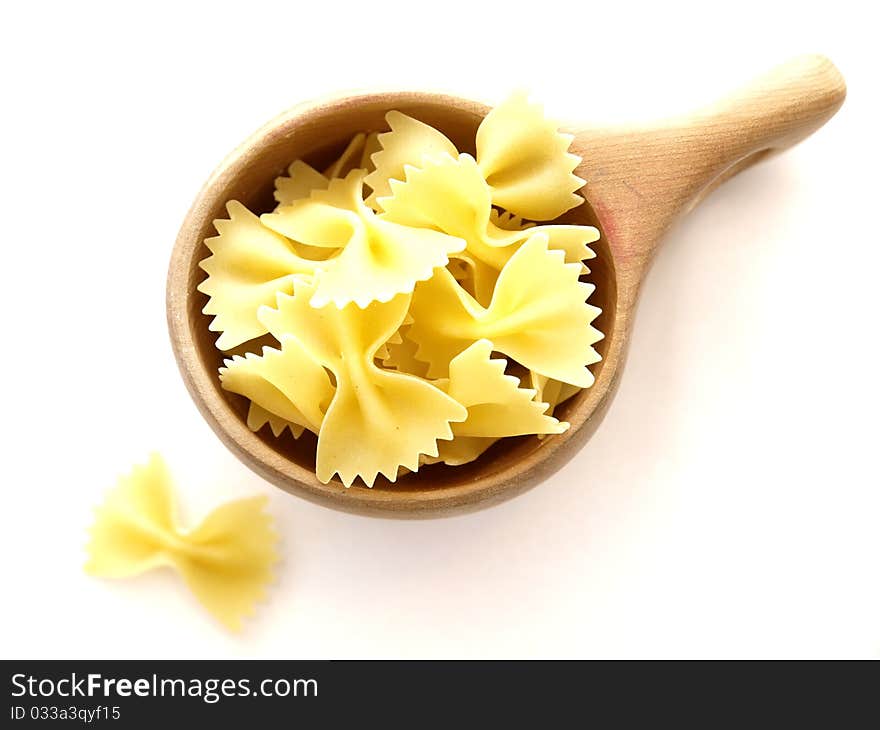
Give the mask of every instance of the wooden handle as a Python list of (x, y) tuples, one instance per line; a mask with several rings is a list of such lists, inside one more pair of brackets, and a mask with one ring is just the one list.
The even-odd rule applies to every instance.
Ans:
[(723, 101), (693, 116), (690, 124), (702, 127), (699, 143), (693, 147), (715, 164), (708, 171), (710, 175), (720, 166), (722, 171), (709, 180), (690, 202), (689, 209), (720, 183), (770, 154), (784, 150), (806, 138), (826, 123), (840, 107), (846, 95), (846, 87), (843, 77), (831, 61), (822, 56), (811, 55), (796, 58), (774, 69)]
[(649, 128), (600, 130), (585, 130), (576, 134), (575, 151), (585, 159), (578, 173), (588, 181), (584, 193), (593, 205), (608, 236), (618, 267), (625, 269), (635, 283), (641, 278), (660, 237), (677, 217), (694, 207), (708, 192), (740, 170), (809, 136), (833, 116), (845, 98), (846, 88), (842, 75), (828, 59), (816, 55), (800, 57), (776, 68), (720, 102), (686, 116), (667, 121)]

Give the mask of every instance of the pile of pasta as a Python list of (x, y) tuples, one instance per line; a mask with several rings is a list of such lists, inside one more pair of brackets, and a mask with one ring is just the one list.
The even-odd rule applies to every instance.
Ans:
[[(380, 473), (391, 480), (426, 463), (464, 464), (474, 460), (501, 437), (559, 434), (569, 427), (552, 415), (554, 407), (594, 381), (588, 367), (601, 359), (593, 346), (603, 335), (591, 324), (601, 310), (587, 302), (595, 286), (582, 280), (598, 231), (590, 226), (546, 224), (584, 201), (576, 192), (585, 183), (573, 173), (581, 159), (569, 152), (570, 139), (523, 95), (514, 95), (483, 118), (476, 135), (476, 156), (463, 153), (439, 130), (395, 110), (386, 114), (389, 132), (356, 134), (339, 159), (322, 172), (297, 159), (275, 185), (276, 210), (258, 216), (236, 200), (227, 204), (228, 219), (214, 221), (218, 235), (204, 241), (212, 254), (199, 264), (208, 276), (197, 288), (210, 297), (203, 311), (214, 316), (209, 329), (221, 333), (215, 344), (223, 351), (241, 348), (220, 370), (222, 388), (250, 399), (247, 425), (255, 431), (267, 426), (277, 438), (288, 429), (296, 439), (307, 429), (317, 435), (316, 476), (325, 484), (336, 474), (347, 488), (359, 477), (369, 487)], [(276, 343), (254, 352), (253, 342), (269, 334)]]

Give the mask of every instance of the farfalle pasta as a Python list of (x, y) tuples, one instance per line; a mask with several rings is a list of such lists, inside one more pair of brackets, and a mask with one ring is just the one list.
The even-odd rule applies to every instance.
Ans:
[(221, 332), (216, 345), (223, 350), (230, 349), (265, 334), (266, 330), (256, 317), (256, 313), (261, 305), (274, 302), (277, 291), (292, 292), (294, 279), (297, 274), (313, 275), (320, 263), (300, 256), (294, 243), (263, 225), (260, 219), (235, 200), (226, 205), (229, 218), (215, 223), (219, 235), (204, 241), (213, 254), (199, 263), (208, 276), (197, 289), (211, 297), (203, 311), (214, 316), (210, 329)]
[(253, 613), (257, 602), (265, 598), (267, 586), (273, 578), (273, 566), (278, 561), (277, 536), (265, 507), (266, 497), (245, 498), (224, 504), (212, 511), (192, 530), (184, 530), (178, 524), (172, 479), (164, 460), (154, 453), (145, 465), (136, 466), (129, 475), (123, 476), (98, 509), (87, 548), (88, 558), (85, 568), (90, 575), (106, 578), (121, 578), (133, 576), (158, 567), (169, 566), (177, 572), (204, 607), (222, 623), (232, 630), (240, 630), (243, 618)]
[[(582, 203), (583, 199), (575, 193), (585, 182), (573, 173), (581, 159), (567, 151), (573, 137), (559, 132), (554, 124), (545, 117), (540, 106), (530, 103), (524, 93), (517, 93), (488, 113), (479, 128), (476, 137), (476, 161), (482, 176), (490, 187), (493, 204), (523, 218), (542, 221), (551, 220)], [(375, 193), (369, 202), (381, 210), (381, 197), (389, 193), (391, 180), (404, 180), (406, 166), (421, 167), (425, 160), (445, 154), (455, 157), (459, 153), (449, 139), (438, 130), (393, 110), (385, 117), (392, 131), (378, 136), (383, 151), (373, 156), (374, 170), (365, 180)]]
[(474, 158), (466, 154), (454, 157), (444, 153), (425, 160), (420, 168), (408, 167), (405, 181), (391, 179), (390, 183), (391, 195), (377, 199), (387, 219), (410, 226), (431, 227), (462, 239), (467, 243), (462, 252), (452, 252), (471, 269), (474, 296), (482, 303), (487, 305), (499, 274), (519, 246), (536, 232), (546, 233), (549, 248), (563, 250), (568, 261), (579, 262), (594, 256), (588, 245), (597, 239), (599, 233), (592, 227), (569, 225), (535, 225), (520, 229), (515, 226), (515, 218), (502, 218), (492, 215), (492, 190), (484, 178)]
[(569, 426), (546, 414), (549, 404), (535, 400), (536, 390), (521, 388), (519, 379), (505, 373), (507, 361), (502, 358), (492, 358), (493, 343), (481, 338), (452, 359), (449, 366), (449, 378), (444, 382), (435, 383), (456, 401), (467, 408), (467, 418), (451, 426), (456, 437), (498, 438), (517, 435), (562, 433)]
[(297, 339), (314, 363), (332, 372), (337, 386), (318, 431), (317, 466), (318, 479), (327, 482), (336, 472), (347, 487), (359, 476), (371, 485), (380, 472), (393, 481), (400, 466), (413, 470), (418, 469), (420, 455), (437, 456), (437, 440), (452, 438), (451, 423), (467, 420), (467, 409), (440, 389), (423, 379), (410, 374), (380, 367), (375, 360), (375, 352), (401, 326), (410, 302), (410, 295), (400, 294), (388, 302), (375, 302), (363, 309), (352, 304), (342, 308), (331, 306), (316, 308), (311, 303), (315, 291), (309, 284), (301, 284), (293, 296), (278, 294), (277, 309), (264, 307), (259, 314), (275, 337), (292, 337)]
[(510, 356), (524, 366), (542, 375), (584, 388), (592, 385), (593, 377), (587, 366), (598, 361), (599, 357), (593, 346), (602, 336), (590, 323), (600, 312), (585, 301), (595, 287), (579, 281), (580, 265), (564, 263), (564, 252), (549, 250), (546, 234), (535, 233), (515, 253), (501, 272), (488, 307), (483, 307), (444, 269), (415, 290), (411, 306), (413, 322), (406, 335), (419, 346), (414, 357), (428, 363), (428, 377), (445, 376), (455, 355), (479, 339), (489, 339), (496, 350)]
[(465, 249), (465, 241), (431, 228), (401, 225), (385, 216), (380, 217), (364, 203), (362, 194), (364, 174), (362, 170), (352, 170), (345, 178), (331, 180), (326, 189), (313, 191), (309, 198), (296, 201), (260, 218), (265, 226), (279, 234), (312, 247), (333, 249), (335, 253), (320, 263), (321, 276), (316, 278), (312, 305), (319, 308), (329, 303), (341, 308), (352, 301), (363, 309), (373, 301), (386, 302), (399, 293), (411, 293), (416, 282), (430, 278), (434, 270), (447, 264), (450, 254)]
[(477, 130), (474, 155), (461, 152), (440, 130), (395, 110), (386, 115), (388, 129), (359, 131), (332, 163), (318, 167), (294, 159), (286, 173), (275, 180), (276, 209), (259, 213), (231, 200), (228, 219), (215, 222), (219, 236), (205, 240), (212, 254), (200, 264), (208, 277), (200, 283), (219, 349), (239, 351), (218, 372), (223, 389), (248, 399), (247, 426), (283, 438), (299, 438), (306, 430), (317, 435), (316, 475), (325, 484), (336, 475), (346, 488), (358, 481), (370, 487), (380, 475), (392, 481), (427, 464), (465, 465), (502, 439), (530, 435), (549, 439), (569, 428), (553, 414), (557, 405), (594, 383), (590, 367), (601, 359), (594, 346), (603, 336), (592, 324), (601, 311), (588, 302), (595, 286), (583, 280), (598, 232), (594, 227), (552, 222), (584, 200), (576, 193), (584, 182), (573, 173), (581, 159), (568, 151), (571, 137), (560, 133), (537, 106), (520, 93), (489, 112)]

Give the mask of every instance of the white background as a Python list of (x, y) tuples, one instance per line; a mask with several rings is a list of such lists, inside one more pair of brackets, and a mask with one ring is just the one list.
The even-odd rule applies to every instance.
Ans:
[[(878, 474), (878, 70), (875, 23), (863, 14), (870, 3), (654, 3), (651, 8), (616, 3), (296, 2), (227, 4), (17, 3), (0, 10), (2, 266), (3, 359), (0, 653), (5, 657), (880, 657), (880, 498)], [(513, 88), (527, 87), (560, 118), (596, 124), (671, 114), (709, 101), (768, 67), (802, 52), (824, 52), (838, 64), (849, 82), (849, 98), (836, 119), (797, 149), (747, 171), (714, 194), (670, 235), (646, 282), (628, 364), (616, 401), (598, 433), (576, 458), (551, 480), (509, 503), (469, 516), (430, 522), (399, 522), (345, 515), (287, 496), (253, 475), (225, 450), (196, 412), (178, 375), (165, 331), (164, 276), (175, 232), (201, 183), (224, 155), (264, 121), (298, 101), (337, 90), (388, 86), (447, 90), (496, 102)], [(283, 564), (270, 600), (239, 636), (215, 624), (169, 571), (118, 582), (91, 579), (81, 572), (90, 513), (116, 478), (156, 448), (179, 476), (185, 515), (193, 519), (228, 497), (268, 493), (283, 536)]]

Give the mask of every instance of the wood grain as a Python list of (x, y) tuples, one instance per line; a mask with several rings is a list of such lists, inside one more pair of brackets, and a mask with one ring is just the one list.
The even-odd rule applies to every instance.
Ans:
[(235, 198), (259, 213), (272, 208), (273, 181), (294, 159), (303, 158), (319, 167), (331, 160), (356, 131), (384, 129), (384, 113), (394, 108), (442, 129), (462, 151), (473, 151), (474, 132), (489, 107), (474, 101), (428, 93), (391, 92), (349, 95), (297, 106), (264, 126), (221, 163), (197, 196), (180, 230), (171, 258), (167, 286), (167, 314), (171, 340), (180, 371), (196, 405), (225, 445), (256, 473), (289, 492), (330, 507), (358, 513), (390, 517), (433, 517), (453, 514), (503, 501), (542, 481), (564, 464), (597, 428), (612, 399), (625, 358), (632, 319), (642, 281), (662, 237), (676, 221), (719, 184), (743, 168), (797, 143), (821, 127), (842, 105), (846, 91), (843, 79), (831, 62), (820, 56), (805, 56), (781, 66), (721, 102), (688, 115), (638, 128), (584, 129), (569, 124), (576, 137), (572, 149), (585, 160), (577, 172), (588, 181), (583, 191), (588, 203), (565, 215), (563, 221), (594, 225), (601, 231), (591, 277), (597, 288), (590, 301), (604, 310), (596, 324), (607, 336), (596, 346), (604, 359), (593, 368), (596, 384), (561, 406), (556, 415), (572, 424), (568, 432), (541, 440), (531, 436), (503, 440), (472, 464), (460, 467), (430, 466), (392, 483), (380, 478), (372, 489), (357, 486), (347, 489), (338, 481), (321, 484), (314, 475), (314, 437), (276, 439), (270, 435), (250, 432), (245, 423), (246, 399), (222, 390), (216, 373), (224, 357), (213, 345), (217, 335), (208, 331), (209, 317), (201, 312), (208, 298), (195, 290), (204, 276), (197, 263), (209, 254), (203, 239), (214, 234), (212, 220), (224, 217), (224, 203)]

